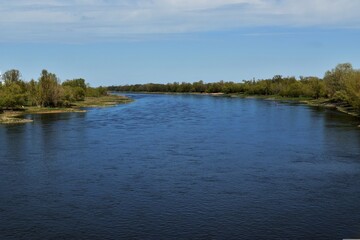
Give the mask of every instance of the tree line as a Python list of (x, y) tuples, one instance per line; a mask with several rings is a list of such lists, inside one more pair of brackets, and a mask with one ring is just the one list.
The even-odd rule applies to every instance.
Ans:
[(93, 88), (86, 84), (85, 80), (81, 78), (78, 79), (66, 80), (62, 84), (56, 74), (43, 70), (40, 75), (37, 81), (33, 79), (29, 81), (23, 80), (20, 71), (15, 69), (7, 71), (1, 75), (0, 88), (0, 110), (5, 109), (12, 109), (27, 106), (52, 107), (68, 107), (77, 101), (83, 101), (87, 97), (97, 97), (107, 95), (107, 89), (103, 87)]
[(154, 83), (130, 85), (114, 86), (108, 87), (108, 91), (143, 92), (161, 92), (184, 93), (217, 93), (232, 94), (261, 95), (268, 96), (273, 95), (285, 97), (298, 98), (302, 97), (315, 99), (324, 98), (328, 99), (329, 101), (343, 103), (353, 107), (355, 111), (360, 112), (360, 69), (354, 69), (350, 63), (339, 64), (333, 69), (326, 72), (323, 78), (313, 77), (301, 77), (297, 79), (294, 77), (285, 77), (277, 75), (270, 79), (248, 80), (238, 83), (221, 81), (213, 83), (205, 83), (201, 80), (193, 83), (179, 82), (164, 84), (158, 84)]

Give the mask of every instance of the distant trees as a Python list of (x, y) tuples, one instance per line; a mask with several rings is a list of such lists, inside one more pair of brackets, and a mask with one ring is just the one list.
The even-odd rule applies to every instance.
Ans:
[(11, 84), (12, 83), (16, 83), (21, 81), (21, 74), (19, 70), (13, 69), (5, 72), (2, 76), (2, 80), (4, 81), (5, 85)]
[(355, 70), (350, 63), (343, 63), (345, 64), (340, 64), (330, 71), (327, 71), (324, 77), (324, 80), (327, 92), (328, 97), (335, 102), (342, 102), (347, 103), (351, 106), (358, 112), (360, 112), (360, 70)]
[(98, 97), (102, 96), (107, 95), (108, 89), (104, 87), (100, 86), (101, 87), (93, 88), (88, 86), (86, 92), (86, 97)]
[(81, 78), (79, 79), (68, 80), (62, 83), (62, 84), (64, 91), (64, 98), (67, 102), (80, 101), (84, 100), (85, 98), (87, 87), (84, 79)]
[(326, 94), (325, 86), (324, 81), (316, 77), (302, 77), (300, 81), (302, 82), (303, 86), (304, 95), (312, 98), (317, 99), (325, 96)]
[(27, 96), (24, 90), (19, 84), (13, 83), (8, 83), (1, 87), (0, 92), (0, 107), (3, 107), (12, 108), (17, 106), (21, 106), (26, 104)]
[(56, 107), (60, 105), (61, 105), (62, 95), (62, 90), (60, 87), (59, 80), (54, 73), (50, 73), (46, 70), (43, 70), (39, 79), (38, 85), (39, 85), (38, 89), (39, 99), (38, 97), (39, 103), (42, 107)]
[(193, 85), (193, 91), (196, 92), (202, 93), (206, 91), (206, 86), (205, 86), (203, 81), (201, 80), (197, 82), (194, 82)]
[(37, 82), (33, 79), (27, 84), (27, 88), (26, 92), (27, 92), (28, 105), (33, 106), (40, 105), (40, 101), (39, 90), (38, 82)]
[(303, 97), (316, 99), (321, 98), (326, 98), (334, 102), (347, 104), (360, 113), (360, 70), (354, 69), (350, 63), (338, 64), (334, 69), (326, 72), (323, 79), (315, 77), (300, 77), (300, 80), (293, 77), (284, 77), (280, 75), (275, 75), (272, 79), (249, 80), (239, 83), (222, 81), (211, 83), (206, 83), (201, 80), (193, 83), (179, 82), (164, 84), (151, 83), (120, 86), (103, 87), (93, 88), (86, 84), (85, 80), (81, 78), (63, 81), (62, 85), (56, 75), (45, 70), (42, 71), (38, 80), (24, 81), (19, 70), (13, 69), (5, 72), (1, 77), (3, 81), (0, 84), (0, 110), (7, 108), (14, 108), (24, 106), (31, 106), (54, 107), (69, 106), (76, 101), (81, 101), (88, 97), (97, 97), (106, 95), (108, 91), (160, 92), (171, 92), (190, 93), (194, 92), (207, 93), (245, 94), (252, 95), (273, 95), (298, 98)]
[(84, 79), (80, 78), (76, 79), (70, 80), (67, 80), (61, 84), (64, 86), (68, 86), (74, 88), (78, 87), (79, 88), (83, 89), (85, 93), (87, 87)]
[(335, 68), (330, 71), (325, 72), (324, 80), (328, 97), (332, 98), (336, 95), (342, 95), (341, 91), (344, 91), (346, 87), (345, 86), (345, 82), (349, 80), (352, 76), (354, 72), (352, 65), (349, 63), (346, 63), (342, 64), (338, 64)]
[(276, 95), (286, 97), (295, 97), (293, 98), (303, 97), (316, 99), (321, 98), (326, 98), (335, 102), (340, 102), (344, 104), (348, 104), (360, 113), (360, 71), (354, 69), (350, 63), (338, 64), (334, 69), (326, 72), (323, 79), (315, 77), (300, 77), (300, 80), (293, 77), (284, 77), (280, 75), (276, 75), (271, 79), (254, 80), (249, 80), (238, 83), (221, 81), (213, 83), (205, 83), (202, 81), (192, 83), (178, 82), (163, 84), (142, 84), (119, 86), (112, 86), (108, 88), (110, 91), (161, 92), (199, 92), (214, 93), (219, 92), (229, 94), (234, 93), (238, 94), (259, 95)]
[(85, 80), (81, 78), (66, 81), (61, 84), (56, 74), (48, 72), (47, 70), (43, 70), (37, 82), (33, 79), (27, 83), (21, 79), (21, 74), (19, 70), (12, 69), (12, 70), (7, 71), (1, 76), (3, 83), (0, 82), (0, 110), (6, 108), (16, 108), (24, 106), (58, 107), (69, 106), (74, 102), (84, 100), (86, 96), (92, 96), (97, 97), (107, 95), (107, 89), (102, 87), (97, 88), (93, 88), (86, 84)]
[(19, 71), (17, 70), (11, 69), (13, 70), (6, 71), (2, 76), (3, 84), (0, 88), (0, 107), (10, 107), (21, 106), (25, 104), (27, 100), (26, 89), (26, 84), (21, 79), (21, 75)]
[(360, 112), (360, 71), (354, 71), (354, 73), (348, 78), (344, 81), (346, 97), (346, 101), (359, 112)]

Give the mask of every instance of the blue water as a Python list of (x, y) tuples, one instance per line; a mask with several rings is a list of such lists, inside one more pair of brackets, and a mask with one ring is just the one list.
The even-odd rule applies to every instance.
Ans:
[(33, 115), (34, 123), (10, 126), (0, 125), (0, 239), (232, 239), (329, 239), (360, 238), (360, 131), (357, 127), (359, 120), (333, 111), (313, 108), (308, 106), (262, 100), (183, 95), (155, 95), (129, 94), (136, 102), (109, 108), (90, 109), (87, 113), (71, 113), (52, 115)]

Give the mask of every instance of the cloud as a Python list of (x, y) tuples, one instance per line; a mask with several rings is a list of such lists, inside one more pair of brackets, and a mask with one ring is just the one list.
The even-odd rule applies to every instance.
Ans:
[(217, 31), (246, 27), (269, 26), (301, 27), (316, 26), (321, 27), (360, 28), (360, 19), (358, 15), (360, 8), (360, 1), (356, 0), (221, 0), (31, 0), (20, 0), (14, 1), (0, 0), (0, 25), (1, 41), (79, 41), (108, 39), (113, 40), (132, 38), (149, 35)]

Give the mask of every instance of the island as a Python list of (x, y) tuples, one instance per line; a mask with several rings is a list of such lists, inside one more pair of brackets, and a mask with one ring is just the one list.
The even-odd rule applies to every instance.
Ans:
[(18, 124), (32, 122), (32, 120), (21, 117), (28, 114), (50, 114), (70, 112), (86, 112), (85, 108), (98, 107), (108, 107), (133, 101), (125, 96), (113, 95), (108, 93), (107, 88), (103, 87), (91, 87), (82, 78), (67, 80), (61, 83), (56, 75), (45, 70), (43, 70), (38, 80), (25, 81), (21, 79), (21, 74), (19, 70), (13, 69), (5, 72), (1, 77), (0, 88), (0, 124)]

